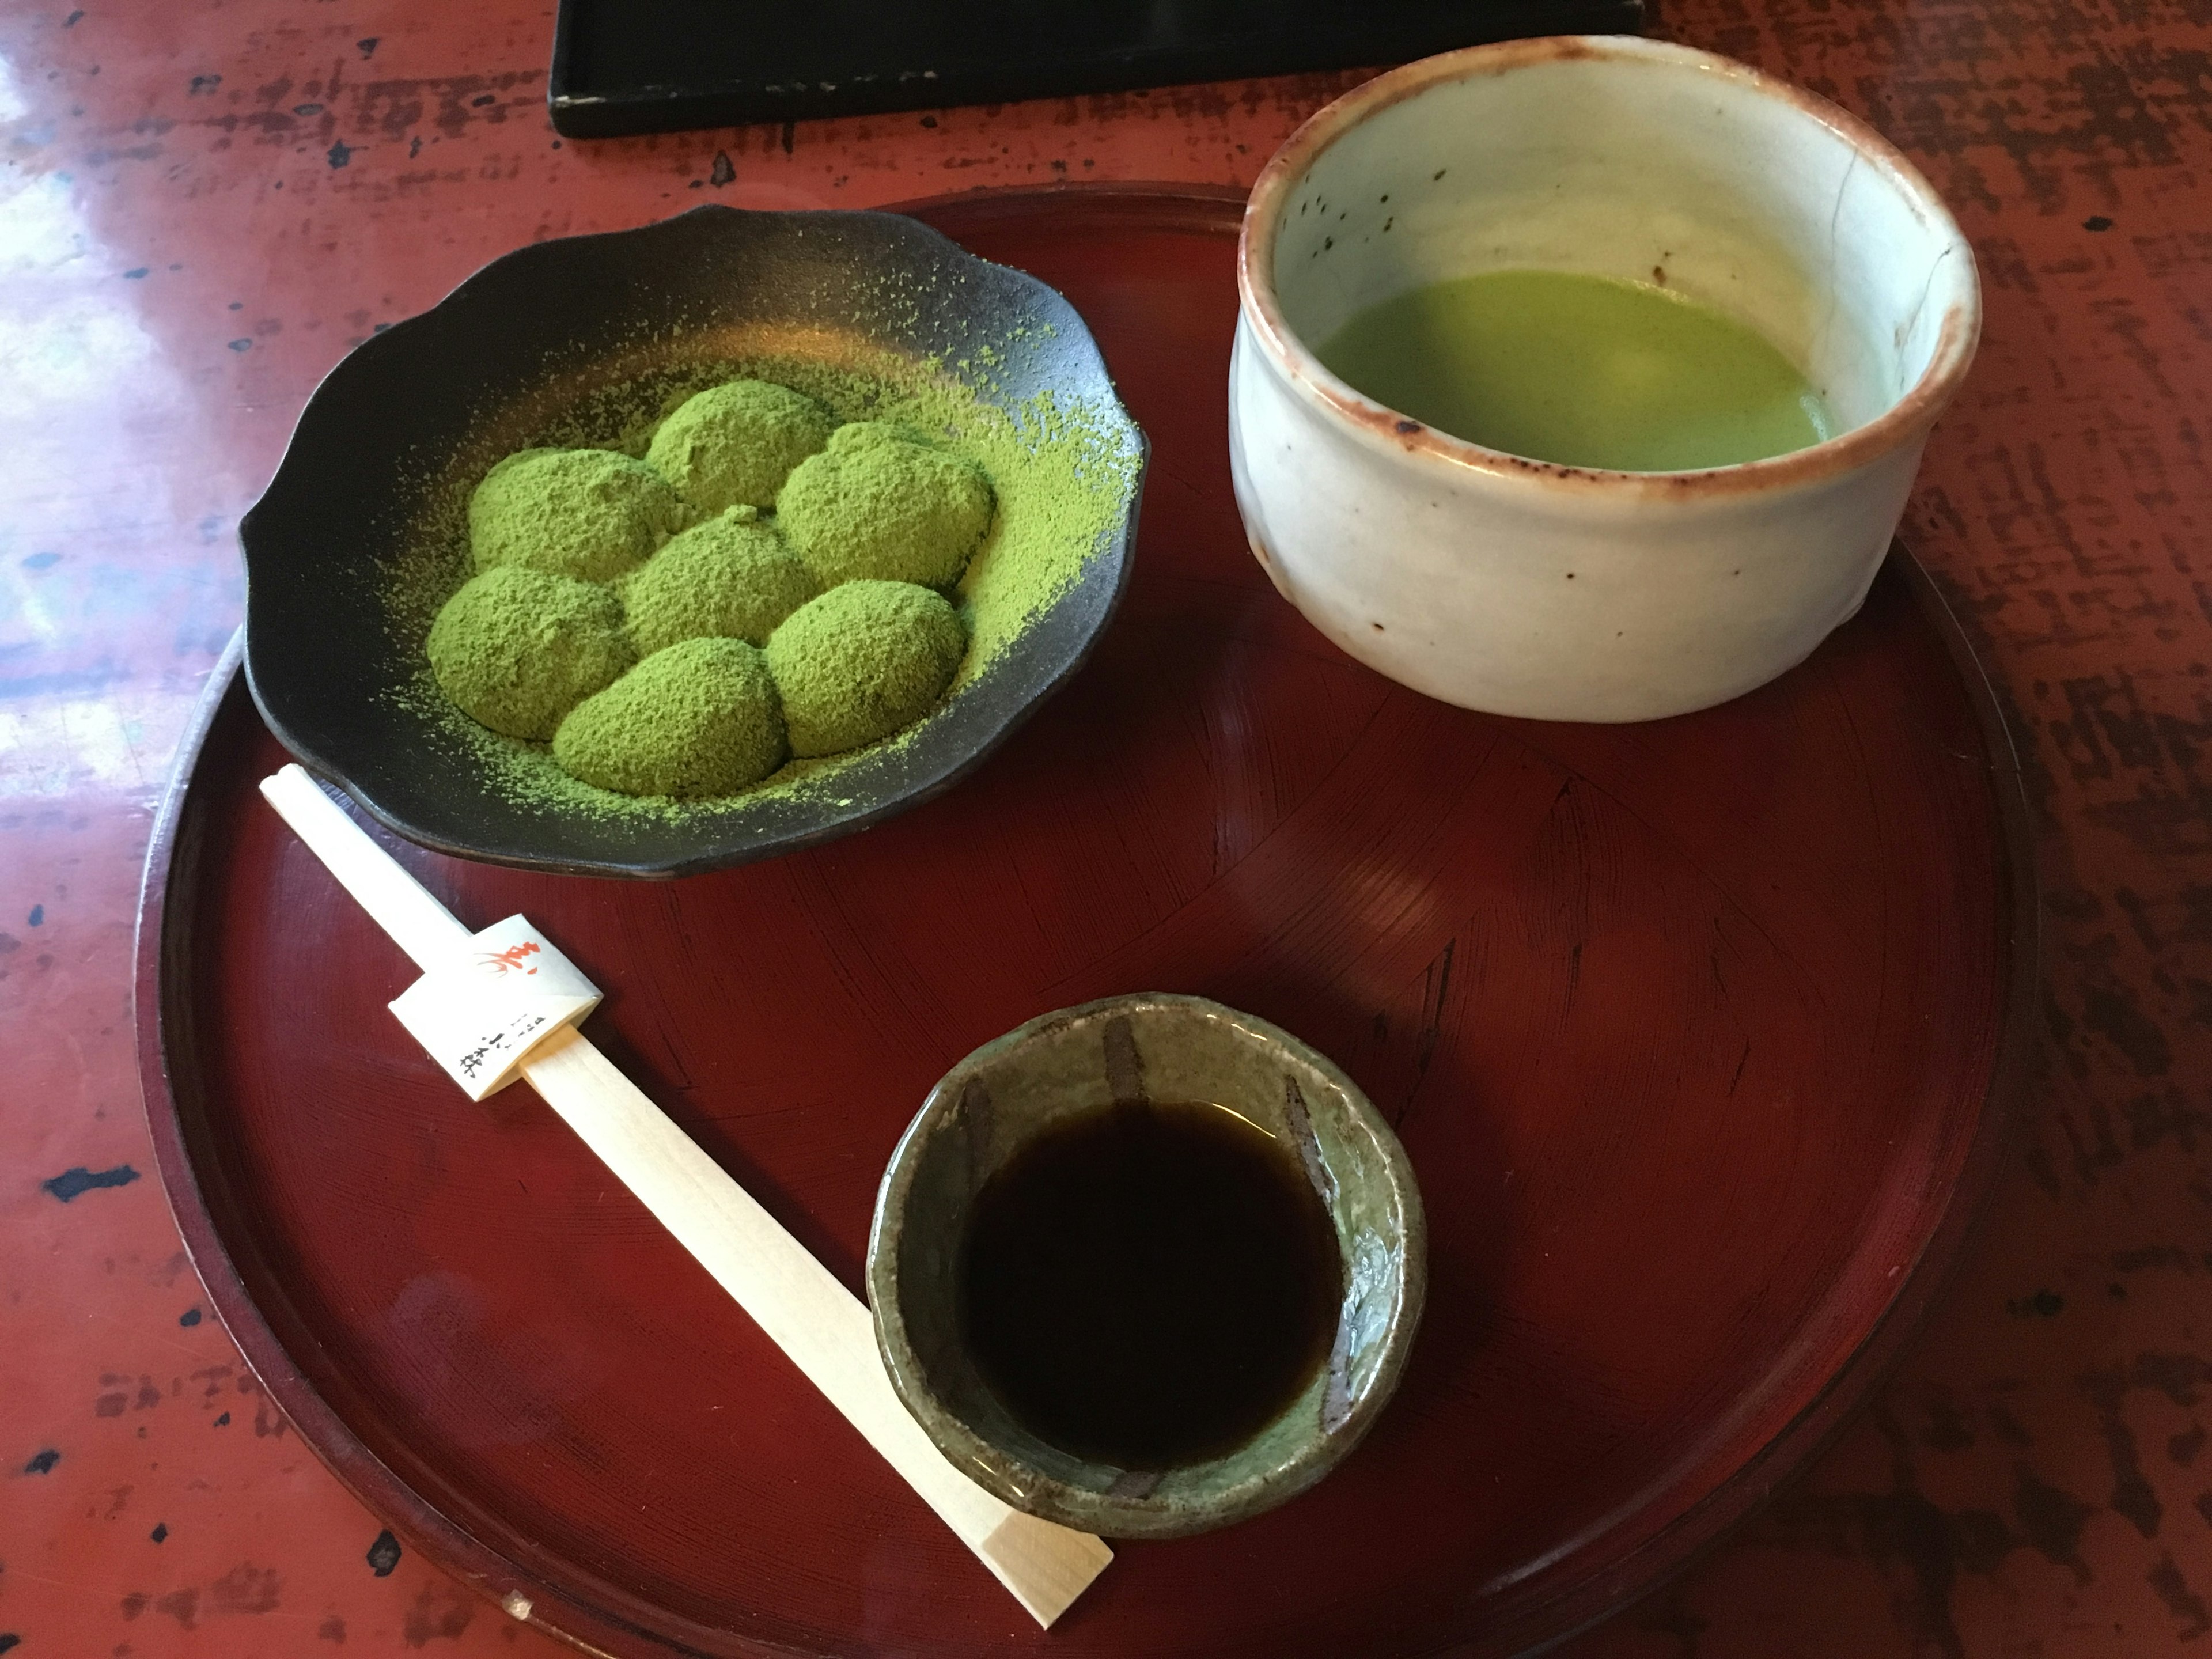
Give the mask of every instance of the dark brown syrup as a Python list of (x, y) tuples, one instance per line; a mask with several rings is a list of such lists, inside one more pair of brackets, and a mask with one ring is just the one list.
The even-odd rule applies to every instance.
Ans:
[(977, 1194), (962, 1242), (957, 1278), (962, 1334), (981, 1374), (1014, 1418), (1042, 1441), (1074, 1455), (1131, 1470), (1164, 1470), (1218, 1456), (1249, 1439), (1301, 1394), (1331, 1351), (1344, 1285), (1334, 1229), (1294, 1152), (1233, 1112), (1212, 1104), (1118, 1104), (1059, 1124), (1017, 1153)]

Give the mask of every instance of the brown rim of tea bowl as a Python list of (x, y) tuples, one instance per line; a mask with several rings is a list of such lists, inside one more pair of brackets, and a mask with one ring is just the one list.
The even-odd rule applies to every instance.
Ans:
[[(1412, 690), (1456, 706), (1517, 718), (1613, 724), (1668, 718), (1726, 702), (1792, 669), (1859, 610), (1892, 543), (1934, 422), (1963, 381), (1978, 337), (1980, 306), (1972, 251), (1928, 182), (1871, 130), (1816, 96), (1707, 52), (1632, 37), (1555, 37), (1473, 48), (1390, 70), (1313, 116), (1261, 172), (1244, 218), (1227, 413), (1232, 485), (1247, 536), (1277, 590), (1344, 653)], [(1841, 428), (1831, 438), (1775, 456), (1675, 471), (1626, 471), (1511, 454), (1441, 430), (1363, 392), (1330, 370), (1316, 349), (1374, 305), (1438, 283), (1516, 268), (1601, 276), (1662, 289), (1744, 324), (1791, 362)]]
[[(1261, 1020), (1199, 997), (1148, 992), (1115, 997), (1044, 1015), (975, 1050), (937, 1083), (893, 1152), (878, 1192), (865, 1272), (878, 1340), (894, 1390), (952, 1464), (1017, 1510), (1112, 1538), (1173, 1538), (1228, 1525), (1288, 1501), (1334, 1468), (1368, 1431), (1396, 1387), (1412, 1346), (1425, 1291), (1425, 1224), (1411, 1163), (1387, 1122), (1341, 1069), (1298, 1039)], [(1217, 1101), (1294, 1149), (1334, 1225), (1346, 1284), (1329, 1358), (1289, 1407), (1251, 1438), (1224, 1455), (1165, 1470), (1127, 1469), (1085, 1459), (1047, 1443), (1019, 1425), (988, 1385), (960, 1341), (956, 1275), (963, 1231), (973, 1197), (1012, 1154), (1052, 1125), (1113, 1103)]]
[[(1291, 380), (1382, 445), (1476, 472), (1581, 496), (1723, 497), (1822, 483), (1924, 436), (1960, 388), (1974, 357), (1981, 332), (1982, 306), (1971, 246), (1931, 184), (1904, 154), (1873, 127), (1818, 94), (1717, 53), (1639, 36), (1556, 35), (1519, 39), (1462, 48), (1401, 65), (1360, 84), (1308, 118), (1268, 160), (1254, 183), (1240, 235), (1237, 270), (1241, 306), (1262, 347)], [(1540, 64), (1582, 62), (1695, 74), (1787, 108), (1849, 147), (1854, 164), (1905, 198), (1932, 237), (1957, 255), (1966, 278), (1963, 293), (1940, 309), (1936, 337), (1923, 366), (1881, 410), (1806, 447), (1752, 461), (1658, 473), (1567, 465), (1506, 453), (1414, 421), (1371, 398), (1328, 369), (1287, 319), (1276, 283), (1277, 241), (1294, 216), (1291, 200), (1321, 156), (1360, 125), (1400, 104), (1455, 82), (1497, 77)]]

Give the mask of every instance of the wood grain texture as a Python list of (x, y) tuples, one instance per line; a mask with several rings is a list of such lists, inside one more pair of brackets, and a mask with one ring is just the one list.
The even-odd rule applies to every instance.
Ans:
[[(198, 689), (237, 620), (240, 583), (230, 527), (268, 476), (306, 392), (355, 337), (429, 303), (480, 262), (535, 236), (645, 222), (694, 198), (764, 206), (870, 204), (965, 185), (1085, 177), (1240, 182), (1341, 80), (1285, 81), (580, 147), (556, 145), (541, 112), (550, 8), (501, 0), (447, 14), (410, 3), (241, 1), (215, 9), (23, 9), (1, 20), (9, 359), (0, 536), (0, 1000), (7, 1053), (0, 1384), (9, 1434), (0, 1633), (102, 1652), (294, 1656), (302, 1651), (555, 1652), (398, 1547), (305, 1452), (256, 1390), (198, 1291), (154, 1183), (131, 1074), (130, 919), (151, 806)], [(1915, 1659), (1935, 1653), (2118, 1659), (2195, 1650), (2212, 1621), (2212, 1479), (2204, 1454), (2212, 1053), (2212, 788), (2207, 787), (2206, 404), (2202, 294), (2212, 252), (2205, 13), (2200, 0), (1675, 0), (1665, 29), (1816, 86), (1890, 133), (1930, 173), (1978, 247), (1990, 314), (1977, 373), (1931, 447), (1907, 534), (1981, 640), (2028, 747), (2050, 900), (2046, 1041), (2033, 1120), (1972, 1261), (1883, 1398), (1811, 1475), (1677, 1587), (1570, 1650), (1579, 1659)]]

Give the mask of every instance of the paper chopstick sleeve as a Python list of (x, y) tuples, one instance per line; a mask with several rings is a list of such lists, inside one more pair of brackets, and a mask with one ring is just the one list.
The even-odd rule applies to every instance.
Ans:
[(580, 1022), (602, 999), (599, 989), (526, 918), (516, 914), (456, 944), (389, 1006), (403, 1024), (471, 1099), (481, 1101), (515, 1079), (523, 1060), (538, 1045), (562, 1028)]

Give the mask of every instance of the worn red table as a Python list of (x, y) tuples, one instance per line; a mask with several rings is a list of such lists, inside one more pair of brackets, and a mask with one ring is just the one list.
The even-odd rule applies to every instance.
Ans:
[[(202, 9), (47, 7), (0, 18), (0, 1653), (294, 1656), (335, 1646), (459, 1654), (560, 1652), (399, 1549), (258, 1399), (186, 1267), (149, 1167), (131, 1060), (129, 937), (143, 842), (183, 719), (240, 611), (234, 522), (266, 479), (306, 391), (354, 339), (429, 303), (485, 258), (533, 238), (639, 222), (705, 198), (757, 206), (859, 205), (975, 185), (1087, 178), (1244, 182), (1300, 118), (1355, 76), (1324, 77), (580, 146), (556, 141), (542, 113), (551, 11), (507, 0), (468, 8), (241, 0)], [(2047, 1036), (2030, 1116), (1969, 1264), (1875, 1409), (1720, 1553), (1568, 1650), (1579, 1659), (2166, 1654), (2212, 1635), (2212, 1335), (2203, 1331), (2212, 1243), (2212, 778), (2206, 775), (2212, 590), (2194, 567), (2209, 509), (2206, 283), (2212, 272), (2212, 19), (2200, 0), (1680, 1), (1665, 29), (1806, 82), (1868, 117), (1923, 162), (1977, 243), (1990, 311), (1980, 365), (1935, 442), (1905, 529), (1972, 629), (2002, 687), (2036, 789), (2046, 896)]]

